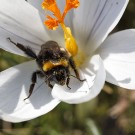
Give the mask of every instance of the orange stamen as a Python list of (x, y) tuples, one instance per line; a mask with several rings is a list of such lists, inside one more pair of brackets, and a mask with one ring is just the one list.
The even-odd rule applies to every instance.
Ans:
[[(52, 12), (53, 14), (58, 20), (57, 22), (62, 23), (64, 23), (64, 19), (69, 10), (71, 10), (73, 8), (77, 8), (79, 5), (80, 4), (78, 0), (66, 0), (66, 4), (63, 14), (61, 15), (60, 11), (57, 5), (56, 0), (44, 0), (44, 2), (42, 4), (42, 8), (45, 9), (46, 9)], [(49, 24), (47, 20), (47, 24), (45, 21), (45, 25), (49, 28), (52, 29), (53, 27), (51, 24), (51, 28), (50, 26), (50, 23)], [(52, 23), (52, 18), (50, 19), (49, 17), (49, 23), (50, 21), (52, 25), (53, 24), (54, 24), (54, 28), (56, 28), (55, 24), (57, 23)], [(56, 18), (55, 21), (56, 22)]]
[(56, 3), (56, 0), (44, 0), (44, 2), (42, 4), (42, 8), (51, 11), (56, 18), (57, 19), (50, 17), (52, 16), (47, 16), (47, 19), (49, 19), (44, 22), (44, 23), (48, 28), (52, 30), (56, 30), (56, 29), (60, 23), (60, 25), (61, 25), (64, 32), (65, 43), (67, 51), (73, 56), (77, 55), (78, 51), (78, 47), (75, 39), (73, 36), (71, 31), (69, 27), (66, 27), (64, 23), (64, 19), (66, 15), (69, 11), (70, 10), (74, 8), (77, 8), (79, 5), (80, 4), (78, 0), (66, 0), (66, 6), (65, 6), (63, 14), (61, 14), (59, 9)]
[(44, 23), (48, 28), (52, 30), (56, 30), (56, 27), (57, 29), (59, 22), (58, 24), (58, 20), (55, 20), (57, 19), (50, 17), (52, 16), (47, 16), (48, 20), (47, 19)]
[(77, 8), (80, 4), (78, 0), (66, 0), (66, 4), (63, 15), (62, 16), (63, 20), (64, 19), (68, 11), (69, 13), (69, 9), (70, 10), (73, 8)]
[(42, 4), (42, 8), (45, 9), (49, 10), (49, 11), (53, 12), (54, 16), (59, 20), (61, 20), (61, 14), (59, 9), (56, 3), (56, 0), (44, 0), (44, 2)]
[(56, 2), (55, 0), (44, 0), (43, 4), (42, 2), (42, 7), (44, 8), (48, 8), (57, 3)]

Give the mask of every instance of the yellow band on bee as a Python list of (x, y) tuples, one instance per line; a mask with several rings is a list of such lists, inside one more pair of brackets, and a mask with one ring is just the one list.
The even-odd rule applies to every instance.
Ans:
[(49, 61), (44, 63), (43, 64), (43, 71), (48, 71), (55, 67), (60, 66), (60, 65), (66, 67), (68, 66), (68, 61), (65, 59), (61, 59), (60, 61), (56, 62)]

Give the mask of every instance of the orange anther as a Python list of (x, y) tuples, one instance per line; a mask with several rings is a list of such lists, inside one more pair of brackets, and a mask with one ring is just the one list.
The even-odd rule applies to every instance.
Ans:
[(49, 19), (44, 22), (47, 27), (52, 30), (56, 30), (56, 27), (57, 29), (59, 22), (58, 24), (58, 20), (55, 20), (57, 19), (50, 17), (52, 16), (47, 16), (47, 17)]
[(61, 18), (61, 14), (60, 11), (55, 0), (44, 0), (43, 4), (42, 2), (42, 7), (43, 9), (47, 9), (47, 10), (52, 12), (55, 17), (59, 20), (61, 20), (62, 16)]
[(69, 53), (73, 56), (77, 55), (78, 51), (78, 47), (75, 39), (73, 36), (71, 31), (70, 28), (65, 26), (64, 21), (65, 17), (69, 10), (71, 10), (73, 8), (77, 8), (79, 5), (80, 4), (78, 0), (66, 0), (66, 3), (63, 14), (61, 14), (56, 2), (56, 0), (44, 0), (44, 2), (42, 4), (42, 8), (45, 9), (46, 9), (52, 12), (55, 17), (55, 18), (50, 17), (52, 16), (47, 16), (47, 19), (49, 19), (44, 22), (44, 23), (48, 28), (55, 31), (59, 24), (61, 25), (64, 33), (65, 43), (66, 48)]
[(67, 13), (67, 11), (68, 13), (70, 9), (71, 10), (73, 8), (77, 8), (80, 4), (78, 0), (66, 0), (66, 4), (62, 17), (64, 19)]

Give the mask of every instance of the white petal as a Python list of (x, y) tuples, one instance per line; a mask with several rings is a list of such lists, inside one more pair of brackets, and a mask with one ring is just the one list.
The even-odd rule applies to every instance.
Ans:
[(48, 38), (47, 36), (48, 36), (45, 30), (44, 31), (44, 26), (42, 20), (44, 16), (43, 16), (34, 8), (30, 5), (28, 4), (24, 1), (20, 0), (21, 1), (15, 0), (11, 0), (13, 1), (7, 0), (3, 0), (5, 1), (0, 1), (0, 20), (1, 18), (0, 26), (5, 29), (9, 31), (14, 33), (15, 34), (24, 38), (25, 39), (27, 39), (36, 43), (43, 43), (46, 41), (45, 38), (45, 37)]
[[(60, 26), (58, 27), (56, 31), (50, 30), (45, 26), (45, 28), (50, 38), (50, 40), (54, 40), (54, 41), (58, 42), (59, 45), (64, 47), (64, 43), (63, 32)], [(41, 6), (41, 5), (43, 1), (44, 0), (27, 0), (27, 4), (28, 3), (35, 7), (39, 12), (39, 13), (43, 15), (43, 21), (47, 20), (46, 19), (46, 15), (49, 13), (45, 11), (47, 11), (48, 10), (44, 11)], [(61, 1), (57, 0), (59, 1), (57, 2), (59, 9), (60, 7), (61, 12), (62, 14), (63, 10), (61, 10), (62, 8), (63, 9), (65, 5), (65, 1)], [(71, 21), (72, 20), (68, 21), (70, 24)], [(51, 14), (52, 16), (52, 13)], [(67, 25), (67, 22), (66, 23)]]
[[(20, 0), (15, 0), (9, 1), (11, 0), (6, 0), (2, 1), (2, 0), (0, 2), (0, 30), (1, 34), (0, 39), (0, 46), (1, 48), (6, 46), (6, 51), (11, 44), (8, 42), (6, 42), (6, 38), (10, 37), (12, 34), (12, 36), (20, 38), (23, 42), (20, 43), (26, 43), (26, 45), (30, 46), (33, 48), (35, 48), (35, 44), (38, 44), (39, 46), (43, 43), (50, 39), (46, 30), (43, 24), (43, 20), (42, 20), (44, 16), (41, 15), (38, 11), (38, 10), (33, 7), (29, 4), (24, 1)], [(12, 48), (14, 48), (15, 47), (12, 47), (7, 50), (13, 52), (17, 50)], [(4, 30), (4, 34), (2, 33)], [(21, 41), (19, 40), (20, 41), (15, 41), (17, 42)], [(7, 45), (8, 44), (10, 45)]]
[[(74, 11), (76, 11), (76, 9), (71, 9), (70, 12), (67, 13), (64, 20), (66, 25), (66, 26), (70, 27), (71, 31), (73, 32), (73, 26), (74, 15)], [(61, 0), (63, 1), (57, 0), (57, 3), (59, 8), (61, 12), (62, 14), (63, 12), (66, 4), (66, 0)], [(73, 34), (74, 34), (75, 33), (73, 33)]]
[(127, 30), (116, 33), (108, 37), (103, 44), (102, 44), (100, 49), (99, 50), (101, 57), (104, 61), (104, 65), (107, 72), (107, 76), (106, 81), (107, 81), (116, 85), (129, 89), (135, 89), (135, 29), (133, 30)]
[(22, 51), (19, 49), (7, 39), (8, 37), (12, 38), (10, 39), (16, 43), (20, 43), (25, 46), (30, 46), (33, 50), (34, 51), (37, 53), (40, 51), (40, 46), (37, 44), (33, 42), (26, 40), (23, 38), (8, 31), (2, 28), (0, 28), (0, 48), (1, 48), (12, 53), (24, 56), (26, 56), (23, 51)]
[[(41, 5), (43, 1), (44, 0), (27, 0), (28, 3), (32, 5), (36, 8), (37, 8), (39, 12), (44, 13), (43, 9), (42, 9)], [(26, 0), (22, 0), (24, 1)]]
[[(80, 0), (80, 6), (79, 8), (75, 10), (74, 20), (73, 24), (74, 26), (74, 31), (76, 39), (79, 39), (78, 44), (79, 42), (80, 46), (84, 47), (88, 54), (91, 52), (91, 53), (102, 43), (109, 33), (116, 25), (120, 19), (127, 5), (128, 1), (129, 0), (90, 0), (84, 1), (86, 0)], [(86, 47), (87, 45), (87, 49)]]
[(105, 80), (105, 72), (102, 61), (99, 56), (93, 56), (90, 62), (90, 64), (89, 62), (86, 68), (81, 71), (80, 72), (81, 78), (86, 78), (87, 81), (81, 82), (80, 83), (77, 79), (71, 78), (69, 85), (71, 88), (71, 90), (70, 90), (65, 86), (63, 86), (55, 85), (52, 91), (52, 93), (53, 97), (65, 102), (70, 103), (71, 103), (75, 104), (84, 102), (88, 101), (97, 96), (100, 92), (104, 84)]
[(1, 118), (6, 121), (15, 122), (19, 122), (29, 120), (35, 118), (39, 116), (47, 113), (53, 109), (59, 102), (58, 100), (53, 98), (51, 95), (51, 90), (45, 85), (44, 80), (38, 79), (36, 80), (38, 80), (36, 84), (35, 88), (31, 96), (28, 100), (24, 101), (24, 97), (25, 99), (28, 95), (29, 87), (31, 83), (31, 75), (37, 68), (35, 61), (30, 61), (32, 62), (27, 62), (16, 66), (6, 70), (0, 73), (0, 118)]
[[(41, 5), (43, 1), (44, 0), (27, 0), (28, 3), (32, 5), (36, 8), (37, 8), (39, 12), (44, 13), (45, 13), (41, 6)], [(71, 25), (72, 27), (73, 14), (73, 10), (67, 14), (65, 20), (67, 26), (70, 26), (71, 30), (72, 29)], [(64, 10), (64, 9), (66, 2), (65, 4), (66, 0), (61, 0), (63, 1), (57, 0), (56, 0), (58, 7), (60, 10), (62, 14)]]

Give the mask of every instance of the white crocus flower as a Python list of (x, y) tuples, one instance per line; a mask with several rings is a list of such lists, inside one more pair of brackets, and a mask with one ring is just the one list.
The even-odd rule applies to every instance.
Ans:
[[(72, 77), (69, 84), (72, 89), (70, 90), (65, 86), (54, 85), (52, 91), (48, 88), (43, 79), (39, 79), (32, 95), (25, 103), (23, 99), (27, 97), (30, 84), (31, 84), (31, 74), (38, 69), (35, 61), (30, 61), (10, 68), (0, 73), (0, 117), (4, 120), (14, 122), (19, 122), (29, 120), (44, 114), (50, 111), (62, 101), (68, 103), (75, 104), (85, 102), (97, 96), (100, 92), (105, 82), (106, 81), (125, 88), (131, 89), (135, 89), (135, 37), (134, 39), (135, 30), (126, 30), (112, 35), (106, 38), (110, 32), (116, 25), (120, 19), (128, 3), (128, 0), (80, 0), (80, 6), (75, 10), (70, 12), (66, 17), (65, 24), (70, 27), (79, 47), (85, 56), (82, 60), (82, 65), (80, 65), (80, 76), (87, 79), (83, 83)], [(0, 47), (5, 50), (20, 55), (25, 56), (25, 54), (6, 39), (9, 37), (14, 41), (30, 47), (38, 54), (39, 51), (42, 44), (49, 40), (54, 40), (64, 47), (63, 31), (59, 28), (55, 31), (53, 31), (46, 29), (43, 23), (44, 19), (45, 19), (43, 10), (41, 8), (41, 4), (42, 0), (30, 0), (27, 2), (24, 0), (0, 0)], [(58, 3), (61, 10), (65, 6), (65, 2), (59, 0)]]

